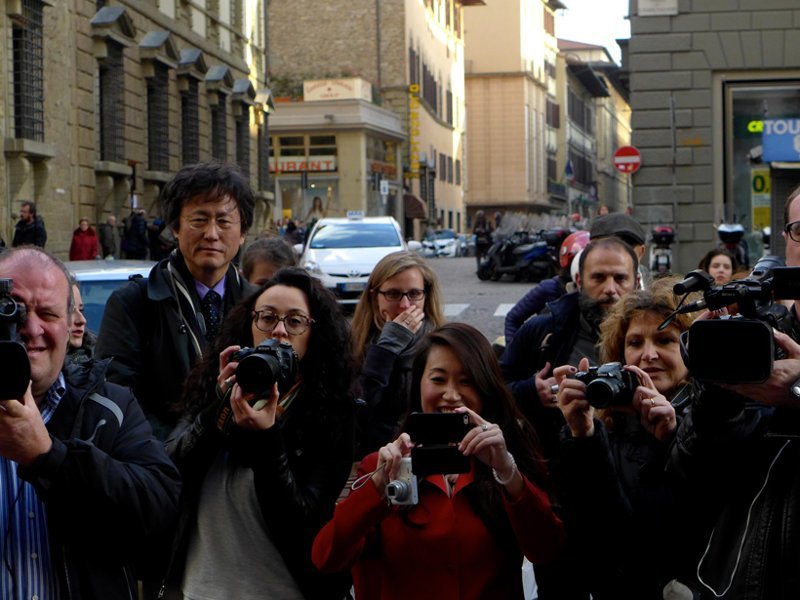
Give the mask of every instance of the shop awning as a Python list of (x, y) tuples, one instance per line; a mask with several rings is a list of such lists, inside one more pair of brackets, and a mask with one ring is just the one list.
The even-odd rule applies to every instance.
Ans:
[(405, 214), (406, 218), (427, 219), (427, 207), (424, 201), (415, 195), (410, 193), (405, 193), (403, 196)]

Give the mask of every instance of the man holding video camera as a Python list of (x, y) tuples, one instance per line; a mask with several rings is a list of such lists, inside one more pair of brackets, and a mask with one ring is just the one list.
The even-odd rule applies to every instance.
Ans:
[(0, 253), (0, 277), (11, 281), (10, 297), (3, 298), (4, 305), (17, 309), (2, 313), (6, 340), (2, 342), (2, 357), (21, 355), (15, 337), (23, 344), (22, 360), (4, 371), (0, 399), (0, 512), (3, 529), (3, 566), (0, 570), (0, 598), (133, 598), (136, 592), (132, 564), (154, 537), (167, 529), (176, 514), (180, 484), (177, 471), (158, 442), (130, 390), (105, 382), (104, 374), (109, 361), (64, 367), (72, 312), (72, 294), (66, 269), (62, 263), (39, 248), (25, 246)]
[(164, 216), (178, 243), (178, 248), (153, 268), (148, 278), (135, 280), (112, 294), (106, 306), (96, 348), (97, 357), (114, 359), (109, 368), (109, 380), (133, 388), (159, 439), (166, 439), (182, 413), (181, 390), (185, 379), (197, 360), (207, 354), (228, 311), (253, 289), (232, 264), (254, 219), (254, 197), (247, 180), (236, 167), (220, 163), (203, 163), (185, 167), (162, 189), (160, 200)]
[[(708, 526), (696, 541), (697, 568), (699, 597), (751, 599), (795, 598), (800, 596), (800, 538), (795, 523), (800, 502), (800, 396), (798, 386), (800, 375), (800, 345), (789, 334), (773, 331), (775, 344), (783, 353), (774, 361), (770, 376), (762, 383), (702, 383), (690, 412), (679, 427), (667, 469), (677, 482), (692, 491), (694, 500), (685, 510), (701, 517)], [(799, 187), (790, 194), (785, 206), (786, 263), (792, 268), (800, 265), (800, 193)], [(796, 322), (800, 300), (795, 300), (791, 315)], [(740, 377), (731, 370), (730, 382)], [(751, 347), (748, 353), (757, 360)], [(748, 348), (737, 348), (741, 352), (748, 352)], [(718, 355), (707, 360), (721, 360)]]

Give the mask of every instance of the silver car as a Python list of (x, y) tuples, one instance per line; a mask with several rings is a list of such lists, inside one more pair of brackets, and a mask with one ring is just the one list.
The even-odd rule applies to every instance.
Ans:
[(87, 326), (90, 331), (98, 333), (106, 303), (111, 293), (131, 279), (138, 277), (147, 277), (156, 262), (144, 260), (97, 260), (69, 261), (65, 262), (66, 267), (73, 273), (78, 281), (84, 306), (84, 313), (88, 322)]

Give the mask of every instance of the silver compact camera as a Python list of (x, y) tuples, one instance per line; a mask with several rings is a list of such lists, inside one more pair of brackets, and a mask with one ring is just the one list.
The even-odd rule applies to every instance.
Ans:
[(417, 477), (412, 471), (412, 462), (410, 457), (403, 457), (401, 460), (396, 480), (389, 481), (385, 488), (385, 495), (391, 505), (410, 506), (417, 505), (419, 501)]

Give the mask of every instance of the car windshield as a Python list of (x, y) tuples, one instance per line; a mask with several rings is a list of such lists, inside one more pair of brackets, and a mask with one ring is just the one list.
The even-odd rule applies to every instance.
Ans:
[(451, 239), (455, 238), (455, 233), (451, 230), (441, 230), (435, 232), (435, 238), (438, 239)]
[(353, 223), (334, 223), (321, 225), (316, 231), (309, 245), (310, 249), (331, 249), (385, 247), (401, 246), (401, 241), (395, 228), (391, 223), (375, 223), (355, 222)]
[(84, 305), (84, 314), (87, 320), (87, 326), (90, 331), (98, 333), (106, 303), (111, 293), (127, 282), (127, 278), (120, 280), (88, 281), (79, 282), (81, 294)]

